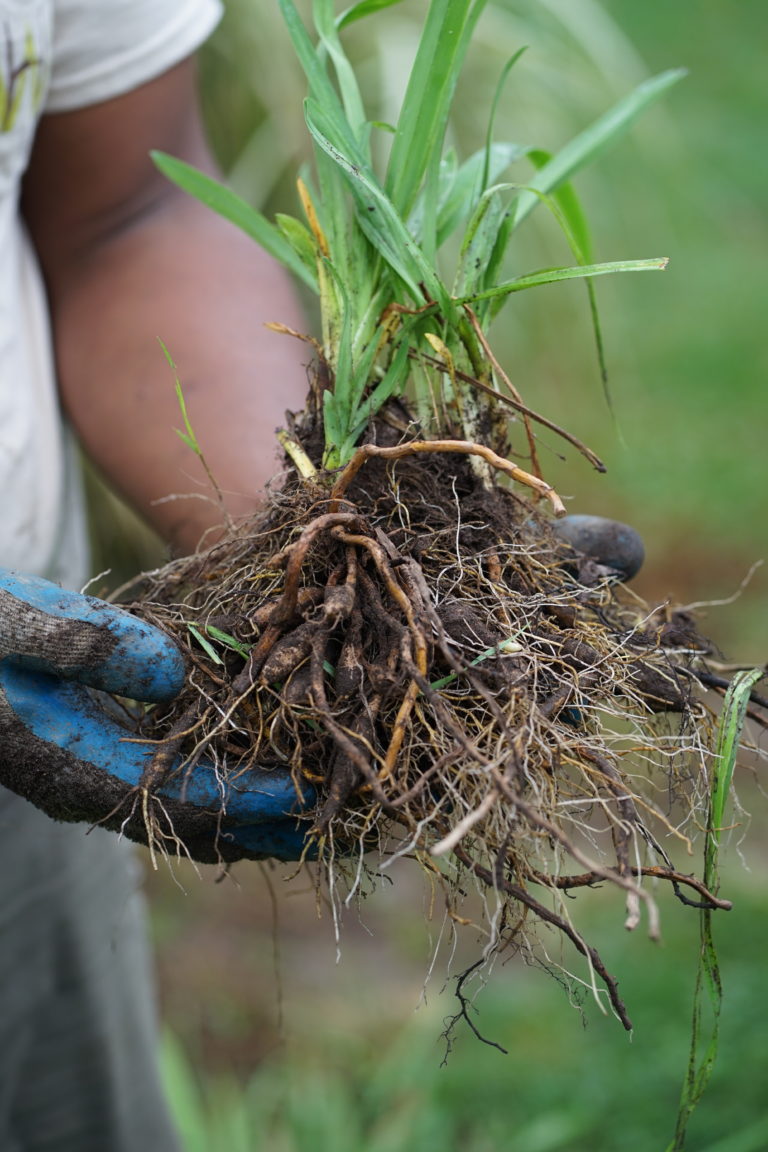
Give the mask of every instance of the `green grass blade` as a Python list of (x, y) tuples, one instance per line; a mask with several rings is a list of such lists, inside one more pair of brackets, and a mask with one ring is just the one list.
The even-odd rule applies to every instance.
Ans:
[[(350, 125), (339, 97), (326, 71), (324, 48), (313, 43), (292, 0), (278, 0), (284, 21), (308, 83), (309, 95), (322, 106), (329, 126), (329, 134), (345, 154), (355, 157), (355, 162), (368, 163), (367, 132), (361, 132), (359, 138)], [(358, 271), (358, 252), (353, 248), (348, 231), (348, 209), (338, 171), (321, 153), (315, 152), (320, 194), (315, 206), (333, 257), (340, 267), (349, 268), (354, 273)]]
[[(566, 182), (553, 191), (552, 195), (565, 224), (564, 230), (578, 263), (589, 264), (592, 259), (592, 241), (587, 219), (575, 190), (570, 182)], [(588, 299), (593, 335), (604, 399), (618, 433), (618, 428), (608, 381), (608, 371), (596, 292), (593, 281), (590, 277), (585, 283)]]
[[(502, 654), (509, 654), (522, 651), (522, 645), (518, 643), (515, 637), (522, 635), (522, 629), (513, 636), (503, 640), (496, 645), (488, 648), (482, 652), (468, 664), (468, 668), (475, 667), (490, 658)], [(458, 679), (461, 673), (453, 672), (438, 680), (431, 682), (430, 687), (434, 690), (439, 690), (449, 685)]]
[(224, 663), (212, 645), (193, 623), (187, 621), (187, 628), (190, 633), (212, 661), (219, 666)]
[(624, 272), (635, 272), (657, 270), (663, 270), (667, 266), (668, 258), (656, 258), (652, 259), (620, 261), (578, 266), (547, 269), (528, 274), (459, 300), (459, 304), (473, 304), (486, 300), (494, 300), (518, 291), (560, 281)]
[[(571, 182), (566, 182), (554, 190), (550, 195), (558, 219), (574, 255), (580, 264), (589, 264), (592, 259), (592, 242), (588, 223), (580, 201)], [(618, 433), (619, 431), (608, 382), (608, 372), (595, 286), (592, 279), (588, 278), (585, 283), (600, 377), (605, 402)], [(532, 150), (529, 157), (539, 170), (552, 160), (551, 154), (540, 150)]]
[[(378, 219), (372, 219), (365, 224), (360, 220), (361, 228), (365, 227), (365, 233), (374, 247), (404, 284), (413, 300), (420, 300), (419, 279), (408, 250), (401, 251), (384, 223), (380, 228)], [(320, 107), (307, 100), (305, 108), (305, 116), (310, 133), (327, 160), (333, 161), (336, 176), (345, 175), (349, 186), (354, 186), (355, 200), (361, 194), (359, 185), (362, 180), (362, 167), (346, 158), (322, 130), (315, 118), (322, 119)], [(334, 251), (340, 267), (349, 268), (348, 261), (340, 259)], [(371, 196), (374, 206), (381, 193), (379, 188)], [(408, 241), (411, 248), (415, 246), (409, 236)], [(374, 217), (375, 206), (369, 214)]]
[(513, 184), (500, 184), (484, 192), (469, 222), (463, 239), (454, 287), (454, 296), (464, 297), (472, 295), (483, 290), (486, 271), (497, 241), (499, 231), (508, 209), (511, 196), (518, 195), (519, 189)]
[[(568, 181), (553, 189), (549, 194), (551, 199), (557, 206), (567, 226), (567, 236), (573, 250), (579, 261), (586, 264), (591, 262), (592, 250), (591, 237), (586, 217), (572, 184)], [(532, 149), (529, 153), (530, 160), (540, 172), (553, 160), (552, 154), (543, 150)]]
[[(436, 211), (436, 245), (438, 250), (459, 226), (466, 223), (476, 207), (481, 194), (486, 188), (483, 182), (483, 170), (486, 157), (485, 149), (480, 149), (459, 166), (454, 148), (448, 148), (440, 161), (437, 175), (438, 185), (435, 197)], [(488, 170), (489, 185), (497, 184), (506, 169), (515, 161), (528, 153), (526, 148), (510, 143), (494, 143), (491, 148)], [(423, 188), (408, 221), (409, 230), (418, 241), (423, 234), (426, 194)]]
[[(591, 247), (585, 219), (571, 185), (567, 184), (548, 194), (534, 188), (530, 184), (520, 186), (520, 192), (531, 192), (549, 208), (562, 230), (574, 256), (579, 264), (584, 265), (591, 263), (589, 256)], [(506, 214), (500, 225), (494, 247), (486, 264), (483, 287), (489, 289), (497, 285), (500, 271), (514, 224), (514, 211)], [(487, 323), (494, 317), (503, 304), (503, 298), (486, 303), (479, 311), (480, 318)], [(530, 155), (535, 165), (542, 166), (549, 160), (549, 154), (539, 150), (531, 150)], [(591, 279), (587, 278), (587, 287), (591, 303), (594, 299)], [(601, 365), (602, 342), (599, 336), (599, 324), (596, 333)], [(593, 320), (596, 324), (596, 310), (593, 306)]]
[(157, 338), (165, 358), (174, 375), (174, 381), (177, 400), (184, 424), (185, 432), (177, 428), (173, 429), (185, 445), (191, 449), (196, 455), (202, 459), (202, 451), (190, 421), (187, 409), (186, 402), (178, 372), (177, 367), (167, 347), (161, 338)]
[(334, 9), (334, 0), (313, 0), (313, 18), (320, 42), (333, 64), (345, 113), (350, 126), (356, 137), (360, 138), (366, 122), (362, 99), (353, 68), (343, 49), (339, 38)]
[(311, 99), (306, 104), (306, 121), (312, 136), (322, 149), (330, 156), (344, 173), (358, 205), (358, 220), (360, 227), (407, 287), (413, 301), (421, 305), (424, 301), (421, 284), (445, 312), (451, 313), (453, 309), (449, 296), (430, 263), (425, 258), (396, 210), (373, 176), (360, 161), (345, 154), (326, 133), (331, 126), (327, 124), (323, 109)]
[(210, 624), (206, 626), (206, 630), (211, 637), (244, 658), (247, 658), (250, 653), (252, 646), (243, 644), (230, 634)]
[[(434, 208), (436, 212), (436, 225), (439, 224), (440, 214), (453, 191), (460, 171), (457, 154), (453, 147), (446, 149), (437, 167), (436, 176), (438, 183), (437, 189), (431, 189), (430, 194), (434, 196)], [(424, 220), (427, 209), (426, 200), (426, 190), (422, 189), (408, 220), (408, 226), (411, 233), (418, 242), (424, 234)], [(440, 242), (436, 234), (438, 246)]]
[(227, 187), (194, 167), (161, 152), (153, 151), (151, 157), (156, 166), (170, 181), (243, 231), (301, 280), (316, 292), (317, 288), (317, 279), (281, 233), (269, 220)]
[(486, 134), (486, 140), (484, 152), (484, 164), (482, 178), (482, 189), (487, 188), (492, 181), (490, 174), (490, 166), (493, 143), (493, 132), (498, 105), (507, 79), (511, 70), (527, 49), (524, 45), (507, 61), (498, 80), (491, 107)]
[(384, 186), (394, 205), (403, 218), (407, 218), (413, 208), (428, 165), (439, 155), (457, 79), (472, 31), (486, 0), (431, 0), (399, 118)]
[[(357, 358), (354, 364), (354, 376), (350, 387), (351, 409), (358, 410), (366, 390), (373, 379), (373, 370), (380, 353), (379, 341), (375, 336), (363, 346), (361, 353)], [(353, 350), (356, 346), (353, 339)]]
[(292, 0), (277, 0), (295, 50), (307, 78), (310, 95), (322, 104), (328, 117), (333, 119), (336, 133), (345, 138), (348, 147), (355, 147), (357, 142), (345, 117), (341, 103), (336, 91), (327, 74), (322, 56), (311, 40)]
[(342, 422), (339, 415), (336, 397), (330, 389), (326, 389), (323, 394), (323, 420), (325, 435), (326, 450), (330, 455), (335, 447), (338, 452), (338, 447), (344, 440), (344, 435), (342, 429)]
[(607, 362), (595, 287), (592, 280), (588, 279), (586, 283), (591, 321), (600, 377), (604, 399), (612, 418), (617, 435), (622, 439), (622, 434), (614, 407), (609, 383)]
[(317, 287), (317, 250), (316, 245), (308, 228), (295, 218), (281, 213), (276, 213), (275, 220), (277, 227), (307, 268), (314, 276), (315, 284)]
[(399, 345), (383, 378), (376, 386), (365, 401), (360, 404), (356, 413), (356, 420), (346, 441), (342, 446), (342, 463), (351, 457), (358, 439), (365, 429), (371, 419), (391, 396), (403, 392), (410, 373), (410, 364), (409, 360), (410, 344), (405, 337)]
[(323, 262), (324, 269), (333, 281), (340, 305), (337, 310), (338, 327), (333, 339), (335, 358), (333, 363), (334, 375), (334, 393), (337, 416), (343, 437), (348, 427), (352, 400), (351, 394), (353, 378), (353, 370), (351, 336), (351, 316), (350, 303), (343, 278), (330, 260), (326, 259)]
[[(595, 158), (608, 144), (612, 142), (632, 124), (639, 114), (649, 107), (686, 74), (686, 69), (673, 69), (657, 75), (640, 85), (561, 149), (545, 167), (541, 169), (530, 183), (532, 188), (545, 192), (550, 192)], [(538, 197), (532, 192), (519, 198), (514, 216), (514, 227), (518, 226), (538, 204)]]
[[(709, 824), (709, 834), (714, 847), (719, 846), (720, 834), (724, 824), (726, 803), (728, 799), (740, 740), (752, 687), (764, 674), (764, 669), (752, 669), (737, 673), (732, 680), (725, 697), (722, 714), (719, 725), (715, 764), (710, 799), (711, 814)], [(705, 871), (705, 884), (710, 885), (717, 877)]]
[[(684, 1152), (688, 1123), (706, 1088), (717, 1056), (722, 996), (722, 988), (718, 961), (712, 930), (712, 907), (705, 907), (700, 911), (701, 941), (692, 1015), (691, 1040), (687, 1072), (682, 1090), (674, 1137), (667, 1152)], [(705, 844), (704, 885), (715, 894), (719, 886), (718, 858), (721, 834), (747, 708), (752, 687), (764, 674), (763, 668), (738, 672), (729, 685), (718, 727), (714, 766), (710, 786), (709, 810)], [(701, 1054), (703, 1019), (705, 1008), (705, 993), (709, 1000), (711, 1019), (709, 1034)]]
[(514, 143), (497, 143), (492, 144), (486, 170), (486, 150), (482, 149), (473, 154), (459, 167), (449, 191), (440, 205), (437, 226), (438, 247), (470, 216), (486, 186), (484, 180), (490, 185), (497, 183), (502, 174), (512, 163), (526, 155), (528, 149)]
[(440, 171), (440, 154), (442, 150), (442, 142), (438, 141), (435, 146), (435, 155), (427, 166), (422, 188), (422, 201), (421, 224), (419, 242), (425, 258), (431, 265), (436, 265), (438, 244), (437, 239), (437, 222), (441, 192)]
[(329, 157), (316, 147), (315, 152), (315, 166), (318, 183), (318, 195), (314, 200), (314, 206), (332, 258), (339, 266), (348, 270), (350, 283), (357, 273), (358, 266), (351, 250), (354, 243), (349, 227), (350, 204), (345, 183), (337, 166), (331, 162)]
[(337, 26), (340, 30), (364, 17), (393, 6), (403, 0), (360, 0), (360, 2), (354, 5), (339, 16), (337, 20)]

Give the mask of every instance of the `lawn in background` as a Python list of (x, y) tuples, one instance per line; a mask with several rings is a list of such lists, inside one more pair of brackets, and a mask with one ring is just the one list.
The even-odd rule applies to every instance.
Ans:
[[(661, 946), (623, 930), (621, 901), (611, 893), (581, 893), (586, 929), (618, 976), (636, 1028), (631, 1039), (613, 1017), (603, 1017), (582, 988), (577, 1008), (554, 978), (514, 961), (497, 967), (477, 1002), (475, 1021), (482, 1034), (510, 1050), (508, 1056), (484, 1045), (461, 1026), (445, 1066), (444, 1018), (456, 1010), (451, 981), (442, 991), (444, 956), (429, 987), (426, 1004), (416, 1009), (427, 964), (426, 937), (410, 899), (384, 897), (362, 911), (368, 933), (351, 922), (344, 929), (338, 966), (329, 922), (316, 926), (311, 903), (299, 899), (281, 935), (280, 1010), (266, 903), (251, 875), (239, 895), (225, 889), (202, 897), (211, 915), (207, 935), (183, 922), (178, 891), (159, 926), (167, 1026), (164, 1066), (171, 1098), (190, 1152), (430, 1152), (663, 1152), (671, 1136), (686, 1059), (697, 944), (697, 913), (661, 893), (664, 941)], [(768, 1145), (765, 1087), (764, 963), (768, 934), (761, 880), (730, 868), (722, 891), (736, 900), (734, 910), (715, 919), (725, 991), (718, 1062), (710, 1086), (690, 1126), (690, 1152), (762, 1152)], [(179, 979), (178, 959), (184, 947), (196, 953)], [(574, 973), (586, 976), (582, 963), (572, 960)], [(221, 927), (231, 935), (225, 945), (217, 933)], [(220, 902), (230, 906), (228, 927)]]

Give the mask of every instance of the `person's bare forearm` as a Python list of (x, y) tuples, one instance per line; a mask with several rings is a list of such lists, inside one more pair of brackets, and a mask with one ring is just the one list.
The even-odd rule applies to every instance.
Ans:
[[(251, 510), (276, 468), (274, 431), (287, 409), (301, 408), (307, 391), (304, 345), (266, 330), (263, 322), (276, 319), (300, 329), (305, 327), (286, 275), (242, 234), (172, 186), (152, 165), (150, 151), (157, 148), (210, 171), (212, 167), (197, 110), (195, 64), (189, 57), (161, 75), (110, 100), (71, 111), (46, 115), (40, 122), (24, 183), (22, 210), (45, 275), (50, 298), (60, 387), (64, 405), (87, 451), (117, 489), (178, 548), (191, 549), (206, 529), (222, 520), (215, 503), (200, 463), (173, 431), (182, 424), (171, 373), (158, 340), (162, 340), (177, 363), (193, 428), (234, 515)], [(176, 493), (197, 493), (188, 499), (156, 502)]]
[[(253, 509), (279, 465), (274, 432), (287, 411), (302, 407), (307, 389), (308, 347), (264, 328), (265, 321), (278, 320), (300, 330), (306, 326), (287, 275), (248, 239), (206, 209), (174, 192), (138, 222), (95, 246), (51, 286), (55, 341), (61, 392), (66, 409), (88, 453), (118, 491), (179, 549), (193, 549), (206, 529), (221, 522), (221, 510), (207, 498), (213, 495), (200, 462), (174, 431), (182, 425), (172, 374), (160, 345), (161, 339), (177, 364), (191, 423), (230, 511), (236, 516)], [(194, 494), (184, 499), (163, 499), (173, 494)]]

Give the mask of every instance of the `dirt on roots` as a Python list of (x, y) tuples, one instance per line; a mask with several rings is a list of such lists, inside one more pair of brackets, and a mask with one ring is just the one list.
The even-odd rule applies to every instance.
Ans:
[(170, 633), (186, 653), (190, 674), (182, 696), (147, 713), (142, 735), (160, 741), (147, 780), (158, 789), (180, 752), (182, 774), (204, 756), (215, 764), (225, 786), (250, 767), (290, 769), (299, 795), (311, 784), (319, 800), (302, 818), (321, 871), (346, 874), (351, 889), (387, 858), (415, 856), (444, 896), (449, 918), (461, 922), (461, 904), (474, 887), (484, 891), (488, 954), (506, 947), (528, 948), (542, 920), (564, 933), (602, 979), (616, 1014), (630, 1027), (612, 976), (572, 923), (562, 898), (573, 889), (608, 879), (626, 891), (628, 927), (638, 924), (644, 908), (652, 935), (658, 931), (656, 909), (645, 876), (667, 879), (684, 902), (709, 907), (726, 906), (692, 877), (675, 870), (667, 844), (688, 848), (687, 832), (706, 811), (711, 717), (698, 689), (697, 670), (709, 648), (689, 616), (666, 607), (651, 609), (606, 571), (559, 540), (538, 504), (482, 477), (466, 456), (440, 453), (366, 462), (343, 498), (332, 497), (323, 479), (295, 481), (273, 496), (264, 512), (212, 547), (145, 576), (131, 609)]

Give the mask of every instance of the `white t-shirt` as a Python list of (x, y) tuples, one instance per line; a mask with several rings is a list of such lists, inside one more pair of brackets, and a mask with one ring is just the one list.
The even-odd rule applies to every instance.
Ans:
[(83, 508), (71, 439), (59, 414), (45, 296), (36, 262), (18, 215), (20, 182), (29, 158), (39, 117), (47, 112), (70, 111), (120, 95), (161, 74), (198, 48), (220, 18), (220, 0), (0, 0), (0, 565), (46, 576), (77, 588), (86, 577), (87, 553)]

